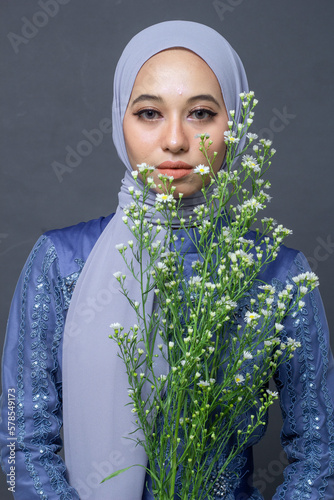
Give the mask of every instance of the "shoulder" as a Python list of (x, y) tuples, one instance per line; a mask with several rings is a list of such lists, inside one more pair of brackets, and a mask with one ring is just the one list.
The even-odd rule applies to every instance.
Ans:
[(112, 218), (113, 214), (109, 216), (91, 220), (87, 222), (81, 222), (75, 225), (69, 226), (64, 228), (47, 231), (41, 238), (54, 248), (56, 254), (59, 262), (60, 274), (63, 276), (70, 274), (76, 269), (73, 268), (83, 266), (93, 247), (105, 228)]

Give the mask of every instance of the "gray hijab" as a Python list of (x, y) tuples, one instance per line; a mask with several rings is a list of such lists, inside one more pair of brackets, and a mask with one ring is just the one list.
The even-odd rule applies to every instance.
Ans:
[[(240, 119), (241, 107), (239, 93), (248, 90), (246, 74), (238, 55), (221, 35), (209, 27), (194, 22), (182, 21), (169, 21), (154, 25), (138, 33), (126, 46), (117, 65), (114, 79), (113, 122), (113, 140), (119, 156), (126, 168), (119, 196), (119, 203), (115, 214), (99, 238), (89, 256), (75, 288), (66, 320), (63, 345), (63, 410), (65, 458), (70, 484), (77, 489), (81, 500), (142, 500), (146, 470), (142, 467), (136, 467), (101, 485), (99, 481), (114, 471), (135, 464), (147, 465), (147, 457), (143, 448), (126, 438), (135, 428), (128, 393), (128, 382), (123, 363), (117, 355), (117, 344), (108, 338), (111, 323), (120, 322), (127, 332), (137, 322), (135, 314), (119, 290), (118, 283), (113, 274), (118, 271), (128, 275), (124, 262), (115, 245), (126, 242), (133, 237), (122, 219), (124, 207), (133, 201), (129, 192), (129, 186), (135, 186), (131, 173), (132, 169), (127, 155), (122, 126), (125, 113), (136, 76), (142, 65), (157, 52), (174, 47), (184, 47), (199, 55), (214, 72), (219, 82), (227, 111), (234, 109), (236, 121)], [(182, 209), (183, 217), (188, 218), (194, 207), (204, 201), (202, 193), (198, 193), (188, 198), (184, 198)], [(134, 300), (140, 300), (140, 292), (137, 282), (129, 276), (126, 284)], [(154, 308), (154, 291), (147, 302), (148, 310)], [(148, 205), (153, 207), (155, 194), (152, 190)], [(162, 373), (169, 369), (162, 363), (158, 368)]]

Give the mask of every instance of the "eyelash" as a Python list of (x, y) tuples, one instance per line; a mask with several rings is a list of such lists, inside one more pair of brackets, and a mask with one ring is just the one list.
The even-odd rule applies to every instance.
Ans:
[[(144, 118), (144, 114), (148, 112), (152, 112), (161, 116), (161, 114), (157, 111), (153, 109), (149, 108), (147, 108), (139, 111), (133, 114), (139, 118), (140, 119), (148, 121), (153, 121), (156, 119), (154, 118)], [(209, 120), (213, 119), (217, 114), (217, 113), (205, 108), (198, 108), (190, 113), (190, 115), (191, 115), (199, 111), (203, 112), (209, 115), (207, 118), (198, 119), (198, 121), (202, 121)]]

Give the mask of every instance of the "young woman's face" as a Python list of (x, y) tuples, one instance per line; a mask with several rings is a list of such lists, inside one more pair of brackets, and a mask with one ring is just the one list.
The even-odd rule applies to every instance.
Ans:
[[(178, 197), (179, 192), (186, 196), (190, 196), (202, 188), (202, 176), (193, 172), (198, 164), (208, 165), (199, 148), (199, 138), (194, 136), (203, 133), (208, 133), (213, 143), (209, 151), (218, 153), (213, 166), (215, 173), (220, 169), (225, 155), (224, 131), (228, 130), (228, 117), (218, 81), (214, 73), (200, 57), (187, 49), (169, 49), (156, 54), (143, 65), (136, 78), (124, 118), (123, 127), (127, 152), (132, 168), (138, 170), (137, 165), (144, 163), (156, 167), (151, 175), (156, 185), (161, 184), (158, 173), (174, 176), (173, 185), (176, 189), (173, 196)], [(162, 192), (157, 186), (156, 191)], [(208, 175), (205, 183), (209, 182)]]

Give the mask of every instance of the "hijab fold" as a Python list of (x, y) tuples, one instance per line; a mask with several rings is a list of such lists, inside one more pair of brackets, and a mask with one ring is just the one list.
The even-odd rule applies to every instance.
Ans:
[[(241, 112), (240, 92), (248, 91), (246, 74), (238, 55), (221, 35), (205, 25), (186, 21), (166, 21), (152, 26), (138, 33), (126, 46), (117, 65), (114, 80), (114, 96), (112, 112), (113, 140), (119, 156), (126, 169), (118, 197), (119, 203), (115, 214), (97, 241), (82, 271), (73, 294), (65, 325), (63, 345), (63, 410), (65, 459), (71, 486), (77, 489), (81, 500), (142, 500), (147, 462), (147, 456), (142, 446), (136, 446), (130, 435), (136, 428), (128, 394), (129, 383), (123, 362), (118, 356), (118, 345), (107, 337), (111, 333), (109, 324), (119, 322), (127, 332), (137, 321), (136, 314), (120, 291), (118, 282), (113, 275), (117, 270), (127, 275), (126, 283), (133, 299), (140, 302), (140, 288), (135, 279), (130, 276), (122, 257), (115, 245), (127, 242), (134, 237), (123, 221), (124, 208), (133, 201), (128, 187), (138, 188), (131, 174), (132, 169), (127, 155), (123, 132), (123, 119), (137, 74), (143, 64), (156, 53), (174, 47), (184, 47), (199, 55), (209, 66), (215, 74), (220, 85), (227, 112), (235, 109), (235, 121), (239, 123)], [(191, 197), (182, 199), (182, 215), (187, 221), (195, 206), (206, 202), (200, 191)], [(136, 464), (141, 464), (102, 484), (100, 480), (118, 470)], [(151, 291), (147, 301), (147, 310), (153, 312), (155, 293)], [(154, 207), (155, 193), (151, 191), (145, 203), (150, 207)], [(161, 359), (155, 369), (162, 373), (169, 369)], [(159, 241), (165, 236), (159, 232)]]

